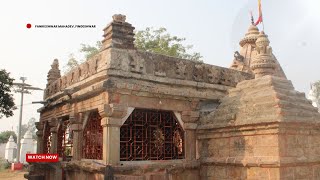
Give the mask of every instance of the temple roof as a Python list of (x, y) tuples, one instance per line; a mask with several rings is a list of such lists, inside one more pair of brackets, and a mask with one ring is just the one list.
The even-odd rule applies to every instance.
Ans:
[[(258, 53), (257, 52), (257, 47), (259, 43), (259, 45), (267, 43), (266, 48), (268, 45), (268, 49), (271, 49), (270, 45), (269, 47), (270, 42), (267, 35), (262, 31), (261, 30), (261, 34), (259, 30), (255, 25), (250, 25), (246, 34), (244, 38), (240, 40), (239, 45), (240, 43), (240, 50), (236, 52), (234, 58), (233, 62), (229, 68), (249, 73), (254, 74), (254, 73), (251, 67), (252, 62), (255, 57)], [(271, 50), (270, 55), (273, 60), (275, 64), (275, 69), (274, 67), (275, 72), (273, 75), (278, 77), (285, 78), (286, 80), (286, 76), (282, 69), (282, 68), (275, 56)]]

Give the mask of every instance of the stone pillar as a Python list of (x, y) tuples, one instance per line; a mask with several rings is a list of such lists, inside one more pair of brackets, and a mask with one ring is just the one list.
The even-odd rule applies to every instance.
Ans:
[(49, 124), (50, 128), (51, 126), (50, 131), (52, 134), (51, 138), (51, 142), (50, 153), (57, 153), (57, 142), (58, 144), (57, 140), (58, 142), (57, 132), (58, 128), (57, 130), (58, 120), (56, 119), (51, 119), (49, 122)]
[(44, 128), (43, 123), (39, 122), (35, 122), (35, 125), (38, 131), (36, 132), (37, 138), (37, 148), (36, 153), (43, 153), (43, 129)]
[(58, 139), (57, 134), (57, 127), (53, 127), (51, 128), (50, 129), (51, 134), (52, 132), (51, 140), (50, 153), (57, 153), (57, 143)]
[(113, 165), (118, 165), (120, 161), (120, 135), (121, 119), (113, 118), (109, 117), (105, 117), (101, 119), (101, 124), (103, 127), (103, 159), (106, 164)]
[(82, 156), (81, 157), (82, 150), (81, 143), (82, 119), (84, 118), (84, 114), (82, 113), (79, 114), (75, 116), (70, 116), (69, 119), (71, 124), (70, 129), (72, 131), (73, 135), (73, 155), (72, 160), (80, 160)]
[(199, 112), (193, 111), (183, 111), (181, 117), (183, 122), (184, 122), (183, 126), (185, 133), (185, 159), (188, 160), (195, 160), (196, 158), (196, 153), (197, 149), (196, 144), (196, 132), (197, 124), (196, 122), (199, 118)]
[(103, 111), (99, 111), (102, 118), (101, 123), (103, 127), (103, 160), (106, 164), (111, 165), (118, 165), (120, 162), (120, 128), (122, 124), (123, 120), (127, 113), (127, 107), (117, 104), (107, 104), (109, 105), (105, 105)]

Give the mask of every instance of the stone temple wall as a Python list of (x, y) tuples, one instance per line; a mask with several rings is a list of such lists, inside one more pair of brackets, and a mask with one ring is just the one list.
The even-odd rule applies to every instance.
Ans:
[(218, 106), (216, 111), (200, 119), (201, 124), (198, 128), (198, 134), (201, 164), (201, 171), (202, 179), (210, 178), (217, 179), (319, 179), (319, 168), (320, 160), (319, 151), (320, 115), (303, 94), (295, 91), (290, 81), (272, 76), (266, 76), (253, 80), (244, 81), (238, 84), (236, 88), (229, 90), (229, 94), (221, 100), (222, 103)]
[[(200, 164), (196, 156), (197, 147), (196, 130), (200, 114), (206, 114), (216, 107), (218, 101), (226, 95), (228, 89), (235, 87), (241, 81), (254, 78), (251, 74), (239, 71), (207, 64), (136, 50), (131, 44), (133, 27), (115, 16), (113, 21), (104, 30), (103, 49), (95, 56), (63, 76), (60, 73), (58, 60), (54, 60), (48, 75), (48, 81), (44, 97), (45, 105), (39, 109), (40, 115), (40, 122), (36, 124), (37, 129), (38, 145), (37, 152), (49, 151), (51, 153), (58, 153), (59, 130), (62, 126), (62, 121), (70, 120), (70, 129), (73, 133), (73, 154), (69, 161), (61, 159), (60, 163), (33, 163), (30, 169), (30, 173), (25, 176), (31, 179), (35, 177), (44, 177), (48, 179), (60, 178), (75, 179), (99, 179), (111, 175), (119, 179), (199, 179)], [(172, 112), (179, 122), (184, 131), (184, 159), (141, 161), (120, 161), (120, 128), (134, 109), (143, 109)], [(101, 159), (84, 159), (82, 152), (84, 139), (83, 132), (88, 122), (88, 117), (91, 112), (97, 112), (101, 118), (103, 133), (101, 138), (103, 143)], [(48, 133), (50, 136), (50, 147), (46, 142)]]
[[(25, 176), (29, 179), (37, 178), (54, 179), (99, 179), (110, 178), (132, 180), (185, 180), (274, 179), (319, 179), (320, 155), (320, 115), (303, 93), (297, 92), (282, 70), (279, 62), (275, 59), (266, 34), (260, 31), (254, 26), (250, 26), (249, 31), (240, 43), (242, 49), (232, 65), (236, 70), (136, 50), (133, 43), (134, 37), (132, 25), (126, 22), (124, 15), (115, 15), (112, 22), (104, 29), (103, 44), (100, 53), (63, 76), (60, 75), (58, 60), (54, 60), (48, 75), (48, 81), (44, 96), (45, 105), (39, 109), (41, 121), (36, 124), (38, 140), (37, 153), (58, 153), (59, 131), (64, 121), (69, 121), (73, 144), (72, 157), (65, 159), (61, 158), (58, 163), (33, 163), (30, 167), (30, 172)], [(121, 128), (136, 108), (157, 111), (168, 111), (172, 113), (183, 130), (184, 143), (182, 159), (130, 161), (130, 159), (120, 160), (121, 142)], [(100, 124), (96, 124), (96, 129), (102, 129), (101, 134), (92, 140), (102, 142), (95, 159), (86, 159), (83, 154), (84, 142), (88, 142), (92, 139), (85, 139), (84, 132), (93, 111), (100, 116)], [(50, 143), (45, 143), (50, 135)], [(95, 130), (85, 132), (93, 134)]]

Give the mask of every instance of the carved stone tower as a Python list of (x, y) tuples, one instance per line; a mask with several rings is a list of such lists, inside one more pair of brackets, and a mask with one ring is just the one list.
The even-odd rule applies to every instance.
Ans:
[[(260, 34), (259, 35), (259, 30), (256, 26), (252, 25), (250, 25), (248, 29), (248, 32), (246, 33), (244, 38), (239, 42), (240, 46), (240, 52), (235, 52), (235, 57), (232, 64), (231, 64), (230, 68), (249, 73), (254, 74), (251, 64), (254, 63), (251, 61), (256, 60), (256, 58), (257, 52), (260, 47), (258, 47), (259, 43), (259, 46), (263, 46), (267, 37), (263, 37), (266, 35)], [(273, 75), (279, 77), (286, 79), (286, 76), (281, 67), (279, 63), (274, 55), (271, 50), (268, 56), (269, 58), (274, 60), (274, 66), (275, 64), (274, 71), (275, 71)], [(266, 58), (266, 55), (260, 56), (259, 54), (260, 58)], [(257, 45), (256, 40), (260, 39)], [(258, 71), (256, 66), (253, 67)], [(269, 44), (269, 39), (268, 42)]]
[(270, 42), (267, 36), (268, 35), (265, 35), (264, 31), (261, 31), (256, 42), (256, 51), (254, 51), (255, 55), (252, 60), (251, 64), (250, 65), (251, 70), (254, 72), (256, 78), (259, 77), (261, 77), (265, 75), (275, 75), (275, 68), (276, 66), (274, 57), (272, 55), (272, 48), (269, 46)]
[(105, 28), (104, 29), (104, 40), (102, 40), (103, 46), (103, 50), (111, 47), (115, 48), (128, 49), (134, 49), (134, 35), (133, 31), (135, 28), (130, 24), (126, 22), (126, 15), (117, 14), (113, 16), (113, 21)]
[(58, 59), (54, 59), (53, 64), (52, 62), (51, 68), (48, 73), (47, 78), (47, 86), (51, 84), (53, 82), (61, 77), (61, 73), (60, 72)]

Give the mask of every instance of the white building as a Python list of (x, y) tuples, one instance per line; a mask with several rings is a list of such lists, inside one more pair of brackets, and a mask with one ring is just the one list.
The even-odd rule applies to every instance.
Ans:
[(21, 138), (21, 145), (20, 158), (20, 162), (23, 163), (27, 163), (26, 160), (26, 154), (31, 153), (35, 153), (35, 147), (34, 149), (35, 144), (33, 139), (32, 137), (32, 133), (28, 130), (25, 134), (23, 138), (22, 140)]
[(16, 157), (17, 148), (17, 144), (15, 143), (13, 138), (12, 135), (11, 135), (6, 145), (5, 152), (5, 159), (6, 159), (10, 162), (14, 162), (14, 160)]

